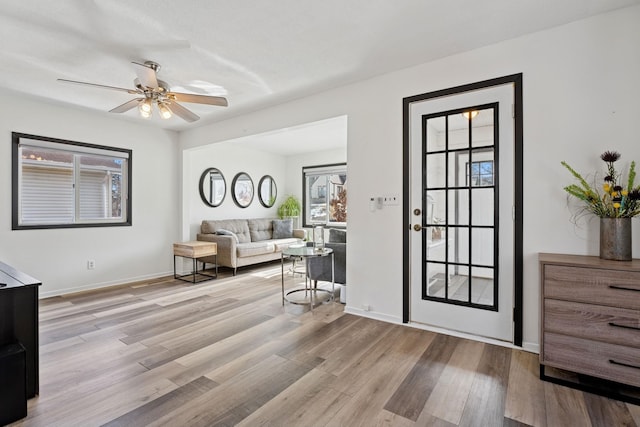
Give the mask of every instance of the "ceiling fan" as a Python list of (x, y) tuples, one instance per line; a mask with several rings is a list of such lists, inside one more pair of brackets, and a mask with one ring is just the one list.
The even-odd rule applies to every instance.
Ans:
[(105, 85), (84, 82), (64, 79), (58, 79), (58, 81), (107, 89), (123, 91), (138, 97), (114, 108), (109, 112), (116, 113), (123, 113), (137, 107), (141, 115), (146, 118), (151, 117), (154, 103), (163, 119), (168, 119), (174, 114), (189, 122), (197, 121), (200, 117), (177, 102), (195, 103), (228, 107), (227, 99), (223, 97), (172, 92), (168, 84), (156, 77), (160, 67), (158, 63), (151, 61), (145, 61), (144, 63), (132, 62), (135, 66), (137, 77), (134, 81), (135, 89), (129, 89)]

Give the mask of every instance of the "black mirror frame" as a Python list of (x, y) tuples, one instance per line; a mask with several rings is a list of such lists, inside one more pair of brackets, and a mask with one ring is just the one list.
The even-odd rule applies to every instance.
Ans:
[[(199, 190), (200, 196), (202, 200), (207, 206), (212, 207), (216, 207), (220, 206), (223, 202), (226, 196), (227, 190), (227, 184), (223, 174), (220, 169), (212, 167), (206, 169), (202, 174), (199, 181)], [(206, 196), (203, 188), (205, 179), (214, 171), (217, 171), (220, 175), (225, 185), (225, 190), (222, 198), (219, 203), (215, 204), (209, 201)]]
[[(262, 206), (266, 208), (270, 208), (274, 206), (277, 195), (277, 185), (273, 177), (269, 175), (264, 175), (260, 180), (258, 186), (258, 198)], [(267, 201), (263, 200), (262, 190), (262, 186), (263, 182), (268, 179), (270, 179), (271, 184), (273, 187), (275, 194), (273, 201), (270, 206)]]
[[(234, 202), (238, 207), (242, 208), (246, 208), (251, 205), (255, 194), (255, 188), (252, 179), (248, 173), (244, 172), (238, 172), (233, 179), (232, 184), (231, 192)], [(251, 198), (246, 205), (242, 205), (238, 200), (236, 196), (236, 188), (237, 182), (242, 175), (246, 176), (251, 184)]]

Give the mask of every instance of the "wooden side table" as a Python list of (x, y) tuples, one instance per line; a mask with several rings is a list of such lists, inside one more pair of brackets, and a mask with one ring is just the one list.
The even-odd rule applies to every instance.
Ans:
[[(174, 278), (194, 283), (205, 281), (213, 278), (217, 278), (218, 273), (217, 254), (217, 244), (213, 242), (195, 241), (187, 241), (189, 242), (175, 243), (173, 245), (174, 259)], [(192, 259), (193, 265), (191, 273), (180, 275), (177, 274), (176, 269), (176, 258), (178, 256)], [(215, 274), (211, 274), (205, 273), (206, 262), (202, 261), (202, 270), (198, 272), (198, 259), (207, 256), (215, 256)], [(202, 276), (200, 280), (196, 280), (197, 275)], [(190, 276), (192, 280), (185, 279)]]

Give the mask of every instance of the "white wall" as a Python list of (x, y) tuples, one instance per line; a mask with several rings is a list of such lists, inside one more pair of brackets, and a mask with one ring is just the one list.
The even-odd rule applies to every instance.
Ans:
[[(286, 196), (286, 190), (287, 174), (285, 157), (244, 147), (241, 142), (233, 141), (226, 141), (186, 151), (183, 155), (185, 171), (183, 186), (184, 197), (183, 201), (184, 217), (188, 219), (188, 233), (183, 240), (195, 240), (202, 220), (245, 218), (270, 218), (277, 217), (277, 208)], [(199, 192), (199, 182), (201, 174), (209, 167), (218, 168), (223, 173), (227, 186), (227, 192), (221, 206), (213, 208), (206, 205), (201, 199)], [(234, 203), (232, 195), (232, 183), (236, 173), (246, 172), (254, 182), (254, 199), (247, 208), (240, 208)], [(258, 186), (260, 179), (265, 175), (271, 175), (275, 180), (277, 187), (277, 198), (273, 208), (266, 208), (259, 202), (258, 193)]]
[[(389, 74), (183, 133), (180, 138), (182, 147), (187, 148), (344, 114), (348, 115), (349, 207), (348, 281), (349, 285), (348, 310), (356, 312), (365, 304), (372, 306), (368, 315), (400, 322), (402, 314), (402, 206), (368, 212), (369, 196), (385, 193), (402, 194), (402, 98), (422, 93), (521, 72), (524, 79), (524, 322), (524, 344), (534, 349), (538, 341), (538, 319), (539, 285), (537, 253), (542, 251), (597, 255), (597, 221), (587, 224), (585, 229), (574, 229), (562, 187), (572, 181), (559, 162), (566, 159), (579, 170), (587, 172), (603, 169), (598, 156), (604, 149), (616, 149), (623, 154), (623, 162), (640, 158), (636, 128), (637, 104), (640, 94), (637, 78), (640, 74), (640, 57), (637, 50), (640, 45), (640, 7), (636, 6)], [(636, 223), (633, 247), (635, 256), (640, 256), (640, 230)]]
[(294, 194), (301, 202), (303, 189), (302, 176), (302, 167), (341, 163), (347, 162), (347, 147), (343, 149), (335, 149), (302, 154), (293, 156), (286, 157), (287, 180), (286, 187), (286, 194)]
[[(2, 166), (0, 170), (0, 198), (4, 207), (0, 211), (0, 260), (42, 281), (40, 296), (48, 296), (165, 275), (172, 273), (172, 244), (179, 236), (179, 176), (177, 162), (178, 154), (177, 133), (109, 118), (103, 115), (49, 104), (3, 92), (0, 104), (0, 133), (4, 142), (0, 147)], [(12, 131), (102, 145), (132, 149), (133, 170), (132, 183), (132, 227), (119, 227), (30, 230), (11, 230), (11, 135)], [(87, 259), (95, 260), (95, 270), (87, 270)]]

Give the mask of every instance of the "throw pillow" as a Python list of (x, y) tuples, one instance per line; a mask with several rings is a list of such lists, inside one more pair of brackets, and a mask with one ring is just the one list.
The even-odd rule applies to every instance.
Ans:
[(228, 230), (222, 229), (218, 229), (216, 232), (216, 234), (221, 235), (227, 235), (231, 236), (235, 239), (236, 243), (239, 243), (239, 240), (237, 235), (233, 232)]
[(293, 223), (292, 219), (284, 219), (280, 220), (273, 220), (273, 239), (289, 238), (293, 237)]

